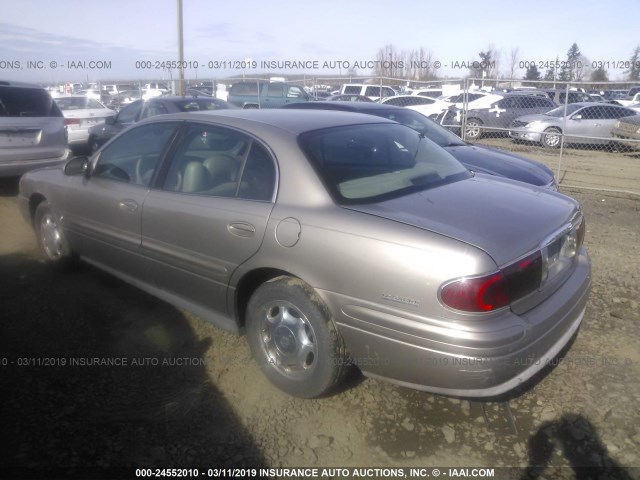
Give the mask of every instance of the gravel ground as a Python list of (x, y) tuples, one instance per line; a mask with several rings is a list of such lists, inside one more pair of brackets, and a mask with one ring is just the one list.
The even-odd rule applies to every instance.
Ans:
[[(583, 326), (569, 352), (537, 378), (537, 384), (500, 402), (479, 403), (417, 392), (360, 376), (353, 371), (343, 389), (327, 399), (303, 400), (289, 397), (268, 384), (253, 361), (244, 338), (229, 334), (86, 265), (70, 273), (55, 272), (41, 262), (30, 227), (17, 215), (14, 184), (0, 185), (0, 217), (3, 226), (0, 241), (0, 368), (2, 461), (0, 476), (23, 478), (28, 471), (46, 478), (86, 478), (104, 475), (103, 467), (123, 467), (121, 478), (134, 477), (134, 468), (283, 467), (529, 467), (530, 478), (575, 478), (574, 468), (590, 467), (579, 475), (612, 465), (637, 468), (617, 471), (615, 478), (640, 478), (640, 384), (640, 308), (640, 199), (632, 196), (573, 190), (565, 192), (580, 200), (587, 217), (586, 245), (593, 260), (593, 288)], [(519, 474), (503, 469), (503, 479)], [(514, 421), (510, 422), (504, 405), (508, 405)]]

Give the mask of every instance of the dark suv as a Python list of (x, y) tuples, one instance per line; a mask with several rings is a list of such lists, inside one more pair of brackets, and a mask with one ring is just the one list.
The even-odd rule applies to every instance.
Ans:
[(0, 177), (19, 176), (31, 169), (47, 166), (62, 164), (69, 156), (66, 129), (62, 113), (47, 91), (38, 85), (14, 82), (0, 81)]
[(231, 87), (229, 91), (228, 101), (232, 104), (245, 109), (252, 108), (278, 108), (290, 103), (307, 102), (314, 99), (300, 86), (283, 82), (273, 82), (259, 80), (234, 83)]

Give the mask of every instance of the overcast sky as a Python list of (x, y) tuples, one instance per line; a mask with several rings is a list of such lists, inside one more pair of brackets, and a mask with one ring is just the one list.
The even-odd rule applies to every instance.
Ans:
[[(574, 41), (590, 62), (602, 62), (611, 80), (622, 80), (624, 65), (640, 42), (637, 20), (640, 16), (640, 0), (575, 0), (499, 1), (489, 0), (469, 2), (388, 0), (248, 1), (183, 0), (184, 60), (199, 68), (186, 70), (187, 79), (215, 79), (249, 73), (242, 63), (246, 58), (257, 62), (256, 74), (264, 72), (262, 61), (306, 62), (286, 72), (326, 78), (347, 71), (335, 67), (340, 62), (343, 67), (375, 60), (377, 51), (391, 43), (399, 52), (422, 48), (432, 53), (432, 60), (441, 62), (440, 75), (455, 78), (468, 74), (467, 68), (454, 69), (454, 65), (479, 59), (478, 53), (492, 46), (500, 53), (498, 69), (507, 74), (511, 50), (517, 48), (519, 61), (545, 62), (566, 59), (567, 51)], [(0, 79), (50, 83), (73, 81), (168, 79), (178, 73), (164, 70), (156, 62), (178, 60), (176, 0), (113, 0), (88, 2), (84, 0), (3, 0), (0, 21)], [(357, 68), (357, 74), (370, 74), (370, 69)], [(516, 71), (516, 77), (523, 77), (525, 68)]]

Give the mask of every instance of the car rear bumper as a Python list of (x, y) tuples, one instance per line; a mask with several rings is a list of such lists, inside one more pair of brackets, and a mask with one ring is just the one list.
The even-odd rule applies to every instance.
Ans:
[(453, 322), (449, 329), (433, 329), (427, 334), (421, 335), (415, 319), (391, 315), (363, 307), (343, 306), (336, 320), (354, 362), (367, 376), (379, 378), (404, 386), (440, 394), (464, 397), (493, 397), (507, 392), (527, 381), (546, 366), (568, 344), (579, 328), (583, 319), (591, 282), (590, 262), (585, 250), (581, 249), (575, 271), (558, 290), (541, 304), (519, 316), (509, 311), (504, 314), (511, 317), (507, 323), (500, 322), (500, 329), (473, 332), (461, 331)]
[(67, 148), (64, 154), (60, 157), (40, 159), (0, 162), (0, 177), (5, 177), (20, 176), (28, 171), (40, 168), (61, 165), (69, 159), (71, 155), (71, 151)]

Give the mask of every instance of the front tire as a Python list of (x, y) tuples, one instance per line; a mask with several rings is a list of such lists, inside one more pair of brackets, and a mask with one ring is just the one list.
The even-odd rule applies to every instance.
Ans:
[(37, 243), (47, 262), (58, 268), (63, 268), (67, 267), (72, 263), (73, 255), (71, 250), (64, 236), (59, 218), (53, 211), (50, 205), (47, 201), (43, 201), (36, 209), (34, 217), (34, 225), (37, 238)]
[(347, 364), (347, 358), (343, 341), (334, 323), (328, 308), (312, 288), (297, 278), (281, 276), (264, 283), (254, 292), (247, 306), (247, 318), (246, 322), (248, 341), (253, 355), (267, 378), (280, 389), (296, 397), (309, 398), (319, 397), (328, 393), (342, 380)]

